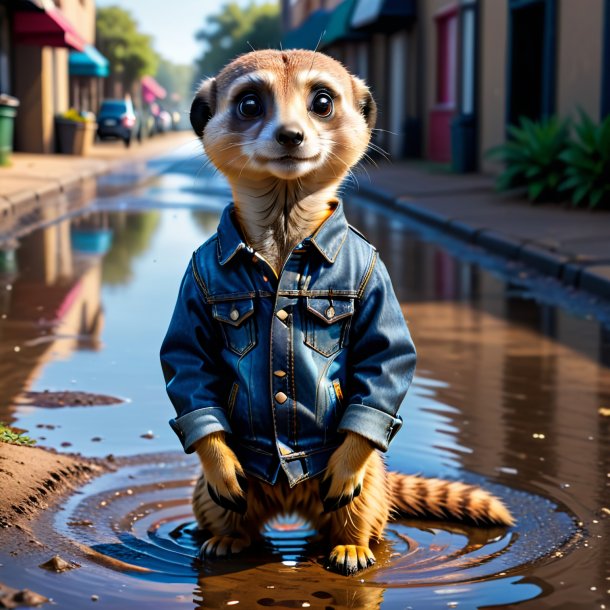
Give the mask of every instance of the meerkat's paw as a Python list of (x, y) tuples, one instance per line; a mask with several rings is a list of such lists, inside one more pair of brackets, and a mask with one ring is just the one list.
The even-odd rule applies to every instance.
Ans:
[(335, 511), (348, 504), (361, 493), (368, 459), (374, 450), (367, 440), (356, 434), (348, 433), (344, 441), (330, 457), (327, 470), (320, 484), (320, 495), (325, 512)]
[(250, 541), (246, 538), (242, 537), (222, 536), (214, 536), (203, 543), (198, 555), (199, 559), (203, 560), (207, 559), (224, 558), (239, 553), (250, 545)]
[(214, 502), (222, 507), (240, 514), (245, 514), (247, 507), (246, 501), (248, 485), (243, 469), (235, 454), (226, 444), (224, 440), (224, 433), (219, 432), (210, 435), (201, 440), (196, 447), (202, 466), (209, 493)]
[(376, 563), (376, 559), (371, 550), (367, 547), (359, 545), (337, 545), (332, 550), (329, 557), (329, 567), (334, 570), (344, 575), (351, 575)]

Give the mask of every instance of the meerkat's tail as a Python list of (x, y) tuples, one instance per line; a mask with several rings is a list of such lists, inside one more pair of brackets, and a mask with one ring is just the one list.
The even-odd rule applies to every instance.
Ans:
[(462, 483), (390, 472), (388, 478), (394, 515), (399, 516), (453, 518), (463, 521), (471, 521), (477, 524), (496, 524), (509, 526), (514, 525), (514, 519), (508, 509), (498, 498), (479, 487)]

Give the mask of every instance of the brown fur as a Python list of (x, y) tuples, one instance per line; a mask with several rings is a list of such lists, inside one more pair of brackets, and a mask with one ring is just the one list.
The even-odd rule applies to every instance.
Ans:
[[(512, 516), (500, 500), (480, 488), (457, 482), (429, 479), (387, 471), (381, 455), (370, 448), (368, 442), (354, 434), (348, 433), (346, 440), (331, 457), (326, 476), (333, 478), (336, 494), (362, 483), (362, 492), (348, 504), (334, 512), (324, 513), (320, 489), (320, 479), (309, 479), (291, 489), (285, 479), (272, 486), (248, 475), (247, 509), (245, 516), (220, 507), (210, 497), (205, 473), (198, 479), (193, 496), (193, 509), (200, 528), (209, 531), (213, 536), (202, 546), (201, 557), (206, 558), (226, 556), (241, 551), (260, 538), (261, 526), (278, 514), (297, 514), (305, 518), (328, 541), (332, 550), (329, 557), (330, 564), (343, 573), (353, 573), (375, 563), (370, 544), (381, 540), (388, 520), (399, 517), (434, 517), (473, 521), (480, 524), (513, 525)], [(227, 452), (226, 463), (234, 463), (234, 454), (225, 444)]]
[[(212, 162), (226, 176), (232, 188), (238, 219), (247, 241), (279, 274), (283, 263), (295, 245), (314, 232), (329, 215), (339, 186), (352, 166), (366, 153), (375, 119), (376, 107), (365, 84), (330, 57), (308, 51), (258, 51), (241, 56), (225, 68), (216, 78), (203, 82), (192, 105), (191, 120)], [(330, 565), (344, 574), (353, 573), (375, 562), (369, 544), (381, 539), (389, 517), (399, 515), (446, 517), (509, 525), (514, 522), (509, 512), (499, 500), (479, 488), (457, 483), (387, 472), (380, 454), (364, 438), (350, 432), (332, 456), (323, 478), (304, 481), (292, 489), (282, 478), (273, 486), (247, 475), (247, 492), (243, 483), (244, 471), (220, 432), (201, 439), (196, 448), (204, 470), (194, 489), (193, 507), (199, 526), (213, 535), (202, 547), (201, 556), (206, 558), (222, 556), (241, 551), (259, 537), (262, 525), (278, 513), (299, 513), (331, 541)], [(236, 110), (241, 94), (253, 90), (263, 102), (264, 113), (259, 120), (243, 120)], [(333, 115), (322, 119), (310, 110), (312, 97), (320, 87), (333, 93)], [(288, 153), (274, 135), (279, 127), (288, 127), (304, 135), (302, 143)], [(247, 509), (244, 515), (217, 505), (210, 493), (210, 487), (215, 495)], [(338, 510), (323, 512), (324, 500), (335, 499)]]

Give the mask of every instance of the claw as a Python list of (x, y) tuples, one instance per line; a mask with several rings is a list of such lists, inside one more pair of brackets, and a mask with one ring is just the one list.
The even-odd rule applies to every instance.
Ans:
[[(210, 496), (215, 503), (224, 508), (242, 515), (246, 513), (247, 507), (247, 503), (245, 497), (229, 498), (218, 494), (214, 488), (209, 483), (207, 486)], [(243, 491), (244, 487), (240, 482), (240, 486)], [(247, 488), (247, 482), (246, 484), (246, 490)]]
[(245, 475), (237, 473), (236, 475), (238, 483), (243, 493), (244, 497), (248, 496), (247, 495), (248, 489), (248, 483), (247, 478)]
[(351, 503), (355, 496), (352, 494), (348, 494), (346, 495), (342, 495), (338, 498), (328, 498), (323, 500), (323, 514), (335, 511)]
[(328, 565), (332, 569), (343, 575), (352, 575), (362, 570), (375, 564), (376, 560), (371, 550), (367, 547), (359, 545), (337, 545), (332, 551), (329, 557)]
[(198, 559), (203, 561), (213, 559), (224, 558), (229, 557), (234, 554), (239, 553), (250, 544), (248, 540), (240, 537), (224, 536), (214, 536), (204, 542), (198, 554)]

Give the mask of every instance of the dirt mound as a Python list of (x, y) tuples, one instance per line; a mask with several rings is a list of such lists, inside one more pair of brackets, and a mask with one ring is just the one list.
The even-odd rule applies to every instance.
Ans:
[(20, 529), (27, 529), (28, 523), (40, 510), (44, 509), (67, 491), (74, 489), (96, 475), (108, 469), (101, 463), (75, 456), (59, 454), (39, 448), (0, 443), (0, 488), (4, 491), (0, 496), (0, 528), (16, 527)]

